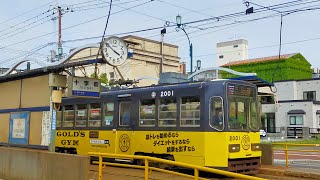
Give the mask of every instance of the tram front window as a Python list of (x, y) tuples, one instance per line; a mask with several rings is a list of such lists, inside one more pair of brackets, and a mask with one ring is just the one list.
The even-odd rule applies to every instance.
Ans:
[(254, 130), (254, 131), (258, 130), (259, 124), (257, 116), (256, 105), (257, 107), (256, 98), (256, 89), (253, 87), (246, 86), (240, 85), (235, 85), (231, 84), (229, 85), (228, 86), (228, 126), (230, 130), (237, 131), (243, 131)]

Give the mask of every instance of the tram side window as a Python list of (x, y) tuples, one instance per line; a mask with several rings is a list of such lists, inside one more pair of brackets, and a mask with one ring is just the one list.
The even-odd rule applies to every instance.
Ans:
[(56, 127), (61, 127), (62, 119), (62, 108), (60, 105), (56, 111)]
[(200, 97), (198, 96), (190, 96), (186, 97), (182, 97), (181, 100), (181, 120), (180, 125), (186, 127), (199, 127), (200, 125)]
[(104, 113), (103, 126), (111, 126), (113, 125), (114, 115), (114, 103), (108, 102), (109, 103), (104, 103)]
[(130, 102), (120, 102), (119, 107), (120, 114), (119, 119), (120, 117), (119, 121), (119, 125), (122, 126), (129, 126), (130, 124), (131, 116), (130, 118), (131, 113), (131, 109), (132, 103)]
[(89, 114), (89, 118), (88, 125), (90, 127), (100, 127), (101, 125), (101, 104), (99, 103), (92, 103), (94, 104), (90, 104)]
[(250, 105), (250, 125), (251, 129), (256, 130), (260, 129), (259, 128), (259, 122), (257, 116), (256, 106), (256, 102), (251, 102)]
[(177, 105), (176, 98), (162, 98), (160, 99), (159, 112), (159, 126), (176, 126), (177, 112)]
[(139, 125), (142, 126), (155, 126), (156, 112), (155, 113), (156, 108), (155, 99), (145, 99), (140, 101), (140, 114)]
[(88, 114), (87, 113), (87, 104), (79, 104), (81, 105), (77, 105), (76, 116), (76, 127), (86, 127), (87, 125)]
[(62, 126), (65, 127), (73, 127), (74, 125), (74, 118), (75, 120), (74, 111), (74, 106), (72, 105), (66, 105), (65, 107), (64, 105), (63, 112), (63, 121)]
[(210, 106), (210, 126), (215, 129), (218, 130), (223, 130), (224, 128), (224, 120), (223, 109), (223, 105), (222, 98), (218, 97), (214, 97), (211, 99)]

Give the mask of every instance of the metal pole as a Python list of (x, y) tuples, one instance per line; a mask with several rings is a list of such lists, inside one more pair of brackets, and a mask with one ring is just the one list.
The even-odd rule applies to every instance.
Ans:
[(52, 100), (53, 96), (52, 98), (52, 93), (54, 88), (52, 87), (50, 87), (50, 93), (51, 91), (50, 100), (50, 121), (51, 125), (50, 132), (49, 147), (49, 151), (51, 152), (55, 152), (55, 142), (56, 126), (56, 111), (54, 107), (54, 105)]
[(160, 52), (161, 56), (160, 67), (159, 78), (160, 76), (160, 75), (163, 71), (163, 58), (164, 60), (163, 51), (163, 47), (164, 43), (163, 42), (164, 38), (164, 34), (162, 32), (161, 34), (161, 43)]
[(193, 72), (193, 47), (191, 42), (190, 47), (190, 62), (191, 60), (190, 64), (191, 68), (190, 66), (190, 74), (194, 73)]
[(62, 46), (62, 29), (61, 31), (62, 27), (61, 29), (62, 21), (61, 23), (62, 19), (61, 15), (62, 17), (61, 8), (62, 7), (58, 6), (58, 14), (59, 18), (58, 16), (59, 20), (59, 27), (57, 28), (59, 28), (58, 32), (59, 30), (58, 41), (58, 47), (61, 48)]
[(149, 164), (148, 159), (145, 159), (145, 180), (148, 180), (149, 178)]

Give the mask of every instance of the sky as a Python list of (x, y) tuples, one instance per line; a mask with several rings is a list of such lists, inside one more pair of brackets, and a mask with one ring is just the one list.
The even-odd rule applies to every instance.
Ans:
[[(118, 36), (130, 35), (124, 33), (163, 26), (168, 21), (172, 27), (167, 27), (167, 33), (164, 38), (164, 42), (178, 45), (181, 61), (186, 62), (189, 69), (189, 46), (187, 38), (183, 32), (175, 30), (176, 15), (181, 15), (183, 23), (187, 23), (185, 29), (188, 34), (193, 45), (194, 65), (197, 59), (202, 61), (202, 68), (212, 67), (216, 65), (216, 43), (238, 39), (247, 39), (249, 46), (249, 58), (255, 58), (278, 55), (279, 51), (280, 19), (280, 13), (284, 15), (283, 20), (281, 54), (300, 53), (309, 61), (314, 68), (320, 67), (320, 55), (319, 51), (320, 33), (319, 19), (320, 15), (320, 0), (255, 0), (249, 1), (249, 6), (254, 8), (254, 14), (245, 15), (246, 6), (243, 0), (230, 0), (226, 1), (208, 0), (113, 0), (111, 12), (106, 35), (122, 34)], [(12, 0), (2, 2), (2, 11), (0, 11), (0, 67), (9, 67), (18, 61), (26, 57), (45, 62), (49, 56), (51, 49), (56, 49), (58, 39), (56, 13), (55, 7), (59, 5), (65, 10), (62, 19), (62, 36), (64, 52), (68, 53), (70, 49), (92, 43), (100, 42), (101, 38), (95, 38), (79, 41), (79, 39), (102, 36), (107, 18), (110, 0), (56, 0), (52, 1), (46, 0)], [(131, 34), (160, 41), (160, 29)], [(202, 22), (187, 24), (198, 20)], [(292, 14), (292, 10), (300, 11)], [(32, 68), (38, 66), (32, 64)]]

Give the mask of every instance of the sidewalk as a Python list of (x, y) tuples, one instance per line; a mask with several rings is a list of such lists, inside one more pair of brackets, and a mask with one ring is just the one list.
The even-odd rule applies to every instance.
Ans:
[(312, 179), (318, 179), (320, 180), (320, 163), (319, 165), (319, 169), (303, 168), (290, 167), (280, 166), (262, 165), (258, 173), (265, 174), (280, 176), (288, 176), (305, 178)]

